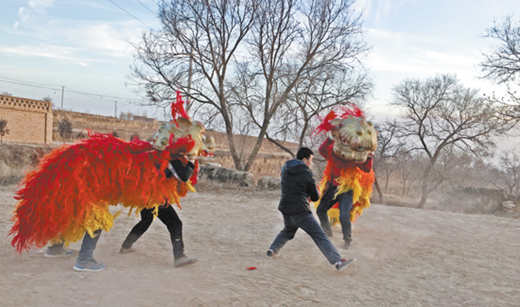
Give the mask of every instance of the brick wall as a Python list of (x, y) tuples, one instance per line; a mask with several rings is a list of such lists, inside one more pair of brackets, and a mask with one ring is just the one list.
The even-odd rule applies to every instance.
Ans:
[(17, 143), (40, 144), (48, 144), (52, 143), (52, 128), (53, 122), (52, 103), (47, 101), (35, 100), (11, 96), (0, 95), (0, 119), (7, 120), (7, 126), (9, 129), (9, 133), (3, 137), (4, 142)]

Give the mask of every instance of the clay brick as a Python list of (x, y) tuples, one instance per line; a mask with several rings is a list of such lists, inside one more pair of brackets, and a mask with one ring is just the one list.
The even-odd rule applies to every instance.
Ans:
[(5, 119), (10, 132), (3, 137), (4, 142), (17, 143), (40, 144), (48, 144), (52, 143), (52, 126), (53, 120), (52, 103), (47, 101), (35, 100), (11, 96), (0, 95), (0, 119)]

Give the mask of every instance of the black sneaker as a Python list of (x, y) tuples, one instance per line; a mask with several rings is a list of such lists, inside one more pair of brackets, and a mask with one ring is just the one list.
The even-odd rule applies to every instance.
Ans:
[(68, 257), (72, 255), (73, 255), (74, 252), (71, 250), (64, 249), (58, 250), (57, 251), (51, 249), (49, 247), (44, 255), (46, 257), (54, 258), (55, 257)]
[(349, 259), (348, 260), (344, 258), (339, 262), (335, 264), (335, 266), (338, 271), (341, 271), (345, 269), (356, 260), (355, 258)]
[(273, 258), (278, 256), (278, 252), (272, 251), (274, 250), (269, 249), (266, 254), (266, 257), (269, 258)]
[(128, 248), (121, 247), (119, 252), (120, 254), (124, 254), (134, 252), (136, 251), (136, 249), (132, 247)]
[(342, 249), (348, 250), (350, 248), (351, 244), (351, 242), (349, 241), (345, 241), (343, 245), (342, 244)]

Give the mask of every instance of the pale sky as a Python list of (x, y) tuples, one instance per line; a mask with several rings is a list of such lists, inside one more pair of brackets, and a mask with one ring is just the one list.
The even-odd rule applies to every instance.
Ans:
[[(116, 101), (118, 106), (117, 113), (123, 110), (141, 114), (145, 109), (127, 103), (128, 98), (139, 98), (125, 84), (133, 62), (131, 42), (138, 42), (142, 31), (151, 28), (157, 29), (159, 25), (154, 13), (157, 7), (156, 0), (2, 0), (0, 6), (0, 91), (27, 98), (40, 99), (47, 96), (51, 97), (56, 108), (61, 107), (61, 88), (65, 88), (63, 107), (75, 111), (114, 116)], [(426, 78), (445, 73), (456, 74), (464, 86), (479, 89), (484, 93), (489, 93), (497, 88), (492, 82), (477, 78), (481, 75), (477, 65), (482, 59), (481, 51), (486, 51), (497, 42), (481, 37), (495, 20), (501, 21), (506, 15), (513, 15), (516, 22), (520, 22), (520, 0), (365, 0), (356, 2), (356, 8), (364, 10), (365, 41), (372, 47), (369, 56), (363, 61), (375, 83), (373, 97), (366, 103), (370, 108), (369, 112), (378, 117), (393, 113), (387, 106), (391, 98), (392, 88), (406, 78)], [(146, 113), (151, 117), (154, 112), (147, 108)]]

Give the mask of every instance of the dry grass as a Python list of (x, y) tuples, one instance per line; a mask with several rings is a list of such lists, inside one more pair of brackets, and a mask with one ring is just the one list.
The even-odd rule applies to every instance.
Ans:
[(21, 180), (25, 176), (25, 172), (36, 166), (41, 157), (52, 150), (53, 146), (33, 146), (27, 145), (3, 144), (0, 147), (0, 185), (10, 185), (15, 184)]

